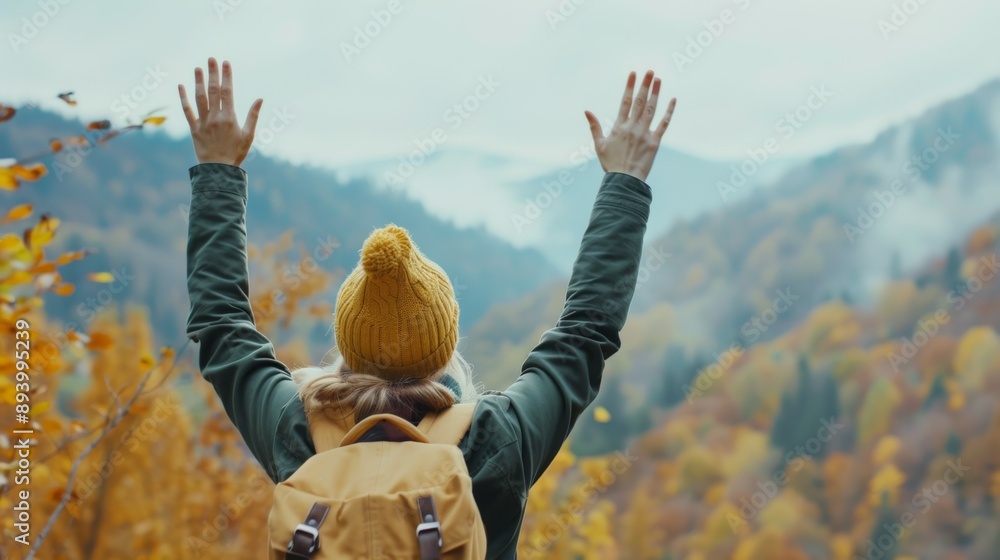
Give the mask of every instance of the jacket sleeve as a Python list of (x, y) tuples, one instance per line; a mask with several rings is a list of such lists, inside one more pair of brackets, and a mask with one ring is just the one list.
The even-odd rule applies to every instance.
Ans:
[(510, 402), (508, 414), (520, 431), (521, 460), (523, 465), (525, 492), (541, 476), (560, 448), (580, 415), (596, 398), (606, 360), (620, 349), (620, 332), (624, 326), (636, 283), (644, 236), (652, 195), (650, 187), (642, 180), (623, 173), (607, 173), (602, 182), (572, 271), (562, 314), (555, 327), (545, 332), (523, 364), (520, 376), (504, 393)]
[(213, 385), (227, 413), (255, 457), (275, 483), (288, 477), (313, 451), (305, 414), (294, 383), (286, 366), (277, 360), (271, 342), (256, 329), (249, 298), (245, 213), (247, 200), (247, 174), (241, 167), (220, 163), (203, 163), (188, 169), (192, 185), (187, 252), (187, 284), (191, 307), (187, 321), (187, 336), (196, 342), (200, 342), (199, 363), (203, 377)]

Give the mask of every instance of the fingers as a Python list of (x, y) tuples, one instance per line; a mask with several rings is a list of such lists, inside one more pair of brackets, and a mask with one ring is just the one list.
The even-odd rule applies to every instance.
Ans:
[(178, 88), (182, 109), (185, 116), (190, 127), (194, 129), (196, 121), (194, 113), (188, 101), (185, 89), (183, 84), (178, 84)]
[(221, 91), (221, 101), (222, 111), (227, 114), (235, 116), (232, 68), (228, 60), (223, 61)]
[(653, 73), (651, 69), (645, 74), (641, 85), (635, 100), (633, 104), (630, 116), (630, 120), (637, 123), (642, 117), (646, 105), (649, 92), (649, 88), (653, 78)]
[(652, 84), (652, 89), (650, 97), (644, 111), (639, 117), (639, 123), (643, 128), (648, 130), (656, 111), (661, 82), (660, 78), (655, 78)]
[(199, 119), (207, 119), (209, 106), (204, 80), (204, 75), (202, 70), (199, 66), (195, 71), (196, 102), (198, 110)]
[(589, 111), (585, 111), (585, 116), (589, 124), (595, 144), (600, 141), (604, 138), (602, 130), (600, 123), (594, 114)]
[(622, 100), (618, 117), (618, 121), (622, 122), (628, 119), (629, 112), (631, 108), (634, 91), (634, 87), (636, 79), (636, 74), (633, 70), (628, 77), (626, 87)]
[(668, 127), (676, 104), (676, 98), (672, 98), (668, 106), (666, 113), (654, 133), (655, 136), (658, 141), (662, 138)]
[(221, 110), (220, 93), (220, 85), (219, 70), (217, 62), (214, 57), (210, 57), (208, 63), (208, 68), (209, 72), (207, 88), (208, 92), (208, 101), (209, 111), (212, 112)]
[(263, 99), (259, 98), (251, 105), (242, 130), (245, 141), (250, 142), (253, 140), (258, 119), (263, 101)]

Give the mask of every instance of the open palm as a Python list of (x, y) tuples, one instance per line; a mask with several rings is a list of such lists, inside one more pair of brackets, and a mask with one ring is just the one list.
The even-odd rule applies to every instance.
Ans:
[(218, 65), (214, 57), (209, 57), (208, 62), (209, 75), (207, 89), (201, 67), (195, 69), (196, 102), (198, 113), (197, 118), (189, 104), (183, 84), (177, 84), (183, 110), (191, 130), (194, 147), (199, 163), (224, 163), (238, 166), (243, 162), (250, 150), (263, 99), (258, 98), (251, 106), (244, 125), (239, 126), (234, 107), (233, 76), (231, 65), (228, 60), (223, 61), (222, 75), (220, 83)]

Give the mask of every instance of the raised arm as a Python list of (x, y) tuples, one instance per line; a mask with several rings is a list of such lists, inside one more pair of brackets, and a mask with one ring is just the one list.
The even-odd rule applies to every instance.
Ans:
[(192, 137), (199, 163), (188, 170), (192, 185), (187, 254), (187, 283), (191, 307), (187, 321), (187, 335), (200, 344), (199, 361), (202, 374), (214, 387), (229, 417), (240, 432), (251, 451), (274, 481), (284, 480), (312, 453), (307, 424), (296, 387), (286, 367), (275, 358), (273, 346), (256, 328), (249, 298), (245, 213), (247, 200), (247, 174), (240, 166), (249, 151), (262, 100), (258, 99), (252, 106), (244, 127), (240, 129), (233, 109), (232, 70), (228, 62), (224, 63), (221, 85), (215, 60), (209, 58), (209, 85), (206, 91), (200, 67), (196, 72), (196, 98), (199, 116), (195, 119), (182, 84), (179, 89), (183, 109), (192, 131)]
[(620, 349), (620, 335), (634, 291), (652, 194), (645, 180), (650, 170), (662, 137), (668, 127), (677, 99), (672, 99), (664, 116), (655, 130), (650, 130), (660, 89), (660, 81), (651, 71), (646, 74), (634, 101), (635, 72), (629, 75), (618, 116), (608, 136), (604, 136), (599, 123), (591, 112), (585, 112), (594, 138), (597, 155), (606, 174), (598, 192), (570, 279), (563, 312), (555, 327), (546, 332), (524, 362), (521, 375), (504, 393), (510, 399), (510, 413), (521, 432), (522, 454), (526, 487), (530, 487), (542, 474), (556, 454), (582, 412), (596, 398), (606, 360)]

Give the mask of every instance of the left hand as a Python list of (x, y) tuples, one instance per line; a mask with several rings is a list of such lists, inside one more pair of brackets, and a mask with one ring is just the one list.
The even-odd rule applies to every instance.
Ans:
[(199, 163), (223, 163), (238, 166), (243, 162), (250, 150), (263, 99), (259, 98), (251, 105), (245, 124), (241, 127), (235, 114), (232, 75), (232, 67), (228, 60), (223, 61), (221, 85), (220, 85), (218, 63), (211, 56), (208, 60), (209, 76), (207, 90), (204, 81), (203, 73), (200, 67), (195, 69), (196, 99), (198, 114), (196, 118), (188, 102), (183, 84), (178, 84), (179, 93), (183, 110), (191, 130), (194, 147)]

